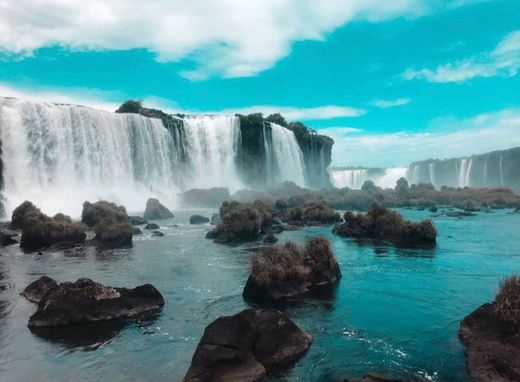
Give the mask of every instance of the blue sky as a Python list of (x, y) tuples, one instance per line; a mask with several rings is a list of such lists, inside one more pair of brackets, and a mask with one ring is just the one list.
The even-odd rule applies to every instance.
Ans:
[(139, 2), (130, 0), (73, 2), (50, 0), (19, 0), (0, 4), (0, 94), (42, 100), (80, 103), (111, 110), (127, 98), (143, 99), (148, 105), (173, 111), (230, 113), (260, 111), (280, 111), (292, 120), (300, 120), (336, 139), (333, 158), (334, 165), (403, 166), (413, 160), (466, 155), (520, 145), (520, 1), (435, 0), (351, 1), (270, 0), (174, 1)]

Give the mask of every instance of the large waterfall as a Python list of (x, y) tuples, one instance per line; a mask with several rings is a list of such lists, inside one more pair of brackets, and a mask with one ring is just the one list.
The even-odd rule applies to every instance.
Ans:
[(271, 130), (271, 136), (268, 140), (268, 133), (265, 134), (264, 141), (267, 161), (268, 175), (270, 180), (275, 181), (291, 181), (300, 186), (305, 186), (305, 176), (303, 154), (297, 142), (293, 132), (279, 125), (273, 123), (269, 123)]
[[(141, 211), (149, 197), (157, 197), (167, 205), (176, 206), (178, 192), (191, 188), (228, 187), (232, 192), (248, 186), (247, 180), (256, 175), (244, 172), (239, 154), (243, 144), (239, 117), (231, 116), (187, 116), (182, 119), (172, 116), (173, 124), (167, 123), (157, 118), (149, 118), (136, 114), (120, 114), (97, 110), (82, 106), (30, 102), (0, 97), (0, 197), (7, 215), (24, 200), (30, 200), (48, 214), (63, 212), (77, 217), (81, 213), (82, 203), (86, 200), (94, 201), (104, 199), (122, 204), (130, 211)], [(263, 147), (257, 148), (262, 154), (257, 165), (267, 169), (269, 175), (263, 184), (275, 181), (292, 181), (301, 186), (306, 186), (305, 166), (302, 152), (291, 130), (275, 124), (268, 124)]]
[(346, 170), (332, 170), (331, 175), (332, 181), (334, 186), (338, 188), (342, 188), (347, 187), (353, 189), (360, 189), (365, 181), (369, 179), (367, 169), (348, 169)]
[(231, 116), (189, 116), (184, 119), (185, 149), (188, 162), (182, 175), (183, 180), (183, 188), (206, 188), (218, 186), (223, 186), (236, 190), (244, 187), (238, 172), (235, 159), (240, 143), (240, 130), (238, 118)]

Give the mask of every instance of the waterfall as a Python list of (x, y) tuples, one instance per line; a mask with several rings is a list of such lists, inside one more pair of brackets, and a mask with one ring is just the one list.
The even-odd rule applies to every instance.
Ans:
[(467, 158), (461, 158), (460, 163), (458, 170), (458, 187), (462, 188), (468, 185), (466, 183), (467, 163)]
[(205, 188), (221, 186), (229, 187), (233, 192), (244, 187), (236, 165), (236, 154), (241, 141), (239, 121), (237, 117), (231, 116), (187, 116), (184, 120), (185, 148), (188, 162), (185, 167), (185, 172), (182, 176), (182, 185), (183, 189), (196, 188)]
[(430, 182), (434, 187), (436, 186), (435, 169), (435, 163), (430, 163), (429, 162), (428, 167)]
[(26, 102), (13, 99), (0, 98), (0, 137), (2, 144), (2, 162), (4, 166), (4, 188), (3, 193), (6, 203), (5, 209), (8, 214), (24, 200), (30, 200), (49, 214), (63, 212), (78, 217), (85, 199), (93, 201), (103, 198), (125, 205), (129, 211), (142, 210), (147, 198), (151, 196), (159, 197), (166, 202), (172, 202), (176, 188), (172, 181), (172, 176), (174, 164), (171, 159), (173, 147), (171, 136), (160, 120), (150, 119), (134, 114), (116, 114), (79, 106)]
[(369, 180), (368, 173), (368, 169), (350, 169), (346, 170), (334, 170), (331, 175), (332, 181), (334, 186), (338, 188), (342, 188), (346, 187), (359, 190), (362, 186), (365, 181)]
[(375, 183), (378, 186), (382, 188), (395, 188), (397, 181), (402, 177), (406, 178), (407, 168), (401, 168), (395, 167), (397, 168), (387, 168), (383, 176), (378, 179)]
[(270, 123), (271, 129), (271, 145), (267, 144), (266, 148), (269, 147), (269, 156), (266, 150), (266, 157), (273, 158), (268, 160), (267, 166), (272, 168), (268, 170), (272, 175), (272, 180), (277, 181), (291, 181), (300, 186), (305, 186), (305, 170), (303, 154), (292, 131), (274, 123)]

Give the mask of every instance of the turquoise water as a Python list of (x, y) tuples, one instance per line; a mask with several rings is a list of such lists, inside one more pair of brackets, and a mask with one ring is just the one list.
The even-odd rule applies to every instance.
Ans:
[[(97, 381), (101, 379), (113, 381), (175, 381), (181, 379), (188, 367), (194, 350), (207, 324), (222, 315), (234, 314), (247, 306), (240, 295), (248, 275), (248, 265), (257, 243), (231, 247), (213, 243), (203, 238), (209, 226), (190, 226), (187, 219), (195, 211), (179, 211), (173, 219), (159, 223), (166, 237), (135, 237), (133, 249), (101, 251), (92, 248), (69, 251), (45, 252), (41, 255), (23, 253), (15, 246), (0, 249), (0, 381)], [(315, 341), (306, 356), (277, 381), (340, 381), (347, 376), (358, 376), (371, 371), (381, 371), (398, 376), (419, 377), (434, 381), (466, 381), (463, 351), (457, 337), (458, 321), (481, 304), (492, 299), (503, 276), (520, 271), (520, 214), (499, 211), (463, 219), (434, 217), (439, 233), (436, 249), (405, 250), (383, 245), (365, 244), (332, 235), (330, 227), (307, 228), (300, 231), (284, 232), (278, 237), (303, 242), (316, 234), (330, 237), (343, 274), (335, 299), (329, 302), (316, 302), (288, 308), (285, 312), (301, 327), (314, 336)], [(129, 325), (109, 338), (88, 346), (72, 346), (40, 338), (29, 331), (26, 324), (35, 307), (18, 295), (24, 287), (42, 275), (48, 275), (59, 281), (88, 277), (108, 285), (129, 287), (148, 282), (153, 283), (165, 297), (166, 305), (161, 315), (153, 322)], [(403, 210), (404, 215), (414, 220), (429, 217), (429, 212)], [(212, 211), (202, 211), (210, 217)]]

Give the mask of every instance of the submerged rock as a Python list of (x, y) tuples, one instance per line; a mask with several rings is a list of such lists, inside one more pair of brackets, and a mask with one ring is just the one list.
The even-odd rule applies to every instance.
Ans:
[(483, 305), (464, 318), (460, 324), (459, 337), (466, 347), (466, 368), (472, 380), (477, 382), (492, 381), (520, 381), (520, 277), (513, 276), (501, 283), (501, 288), (494, 301)]
[(341, 272), (338, 264), (331, 250), (329, 241), (324, 238), (313, 238), (303, 248), (291, 242), (265, 249), (263, 253), (254, 257), (252, 261), (251, 272), (243, 292), (243, 298), (257, 300), (265, 299), (272, 300), (282, 300), (297, 299), (309, 297), (321, 297), (330, 298), (334, 287), (341, 277)]
[(145, 314), (157, 313), (164, 304), (164, 299), (154, 286), (150, 284), (141, 285), (133, 289), (107, 287), (88, 279), (82, 278), (73, 283), (65, 282), (52, 289), (39, 301), (37, 311), (30, 317), (28, 327), (42, 327), (75, 324), (133, 318)]
[(267, 244), (273, 244), (277, 242), (278, 241), (278, 237), (277, 239), (275, 235), (269, 234), (264, 238), (263, 242)]
[(158, 199), (153, 198), (149, 198), (146, 204), (146, 208), (142, 218), (149, 220), (156, 220), (172, 218), (175, 216), (170, 210), (160, 203)]
[(143, 234), (142, 230), (140, 228), (134, 227), (133, 228), (133, 235), (139, 235)]
[(376, 373), (367, 373), (369, 374), (365, 374), (362, 378), (348, 378), (343, 381), (344, 382), (405, 382), (401, 379), (396, 379), (382, 374)]
[(153, 231), (151, 235), (152, 236), (157, 237), (161, 237), (165, 236), (164, 233), (163, 233), (160, 231)]
[(204, 224), (210, 222), (210, 219), (204, 216), (200, 215), (192, 215), (189, 220), (190, 224)]
[(405, 220), (400, 213), (386, 208), (376, 202), (372, 206), (366, 214), (358, 214), (356, 215), (349, 211), (344, 214), (344, 222), (335, 226), (332, 232), (338, 235), (359, 238), (367, 238), (379, 240), (387, 240), (399, 246), (434, 246), (436, 242), (436, 238), (437, 232), (431, 220), (426, 220), (416, 223)]
[(268, 371), (290, 366), (305, 354), (312, 342), (312, 337), (304, 332), (281, 312), (273, 310), (247, 309), (233, 316), (221, 317), (210, 324), (206, 329), (193, 356), (191, 365), (184, 379), (185, 382), (222, 381), (256, 381), (265, 376)]
[(149, 222), (145, 219), (139, 216), (128, 216), (127, 221), (134, 226), (140, 225), (144, 225), (148, 223)]
[(73, 223), (69, 217), (62, 214), (59, 214), (52, 218), (44, 214), (36, 207), (31, 203), (26, 201), (13, 211), (11, 226), (15, 229), (22, 229), (22, 234), (20, 242), (20, 247), (31, 250), (47, 247), (59, 243), (65, 246), (71, 246), (84, 242), (86, 237), (84, 225), (79, 223)]
[(35, 303), (39, 303), (44, 296), (52, 289), (56, 288), (58, 285), (55, 280), (47, 276), (42, 276), (37, 280), (28, 285), (22, 292), (21, 295), (25, 297), (29, 301)]
[(151, 230), (155, 230), (160, 228), (157, 224), (153, 223), (148, 223), (144, 228), (144, 229)]
[(191, 189), (186, 191), (181, 194), (181, 200), (184, 205), (195, 207), (207, 207), (209, 208), (218, 206), (225, 201), (229, 199), (230, 195), (228, 188), (220, 187), (214, 187), (216, 188), (204, 189)]

